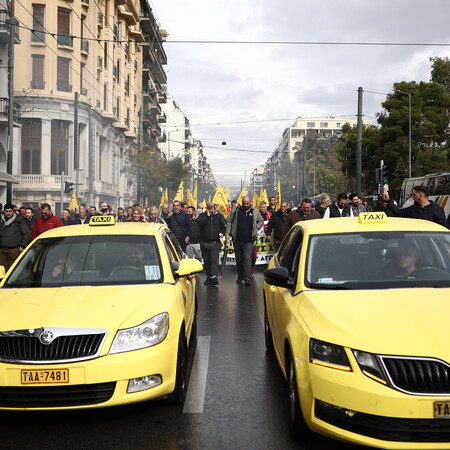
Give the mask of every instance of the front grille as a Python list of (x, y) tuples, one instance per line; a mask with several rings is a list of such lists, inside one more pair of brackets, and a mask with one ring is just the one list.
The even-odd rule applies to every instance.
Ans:
[(345, 430), (366, 436), (382, 440), (400, 442), (424, 442), (433, 443), (446, 442), (450, 443), (450, 420), (446, 419), (407, 419), (379, 416), (357, 412), (350, 414), (346, 413), (346, 410), (324, 402), (315, 400), (315, 415), (318, 419)]
[(114, 381), (109, 383), (63, 386), (37, 387), (0, 387), (0, 407), (11, 408), (45, 408), (96, 405), (108, 401), (112, 396), (114, 392), (116, 384)]
[(95, 356), (99, 350), (100, 345), (104, 337), (104, 334), (88, 334), (84, 335), (69, 335), (56, 337), (51, 344), (47, 345), (42, 344), (37, 336), (4, 336), (0, 337), (0, 361), (7, 362), (24, 362), (33, 363), (77, 360), (84, 359)]
[(383, 355), (382, 360), (389, 375), (393, 386), (403, 391), (410, 393), (428, 395), (435, 395), (450, 394), (450, 367), (441, 361), (421, 358), (421, 359), (387, 357)]

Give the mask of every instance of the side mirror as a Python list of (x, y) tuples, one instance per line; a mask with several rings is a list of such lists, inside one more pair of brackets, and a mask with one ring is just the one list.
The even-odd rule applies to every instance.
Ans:
[(175, 276), (180, 277), (182, 277), (195, 274), (200, 272), (203, 271), (203, 265), (196, 259), (191, 259), (187, 258), (189, 259), (184, 259), (179, 262), (179, 265), (175, 272)]
[(290, 276), (288, 270), (284, 267), (277, 267), (275, 268), (269, 269), (264, 272), (264, 280), (267, 284), (285, 288), (290, 289), (295, 289), (295, 284), (294, 280)]
[(4, 266), (0, 266), (0, 280), (4, 278), (6, 273), (6, 270)]

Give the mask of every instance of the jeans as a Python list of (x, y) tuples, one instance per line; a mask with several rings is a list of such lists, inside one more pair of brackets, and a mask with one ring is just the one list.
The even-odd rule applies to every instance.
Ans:
[(251, 274), (250, 274), (252, 262), (253, 242), (248, 242), (234, 241), (234, 245), (236, 265), (238, 280), (250, 281)]
[(201, 263), (202, 259), (202, 256), (201, 247), (199, 243), (197, 244), (190, 244), (192, 243), (188, 244), (186, 249), (186, 253), (189, 258), (193, 258), (198, 259)]
[(206, 275), (209, 278), (218, 276), (219, 268), (219, 255), (221, 247), (221, 241), (214, 241), (212, 242), (202, 242), (200, 245), (203, 258)]

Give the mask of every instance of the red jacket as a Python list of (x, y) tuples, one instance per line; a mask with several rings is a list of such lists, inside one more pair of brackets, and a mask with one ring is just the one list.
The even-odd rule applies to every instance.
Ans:
[(53, 215), (45, 221), (42, 216), (37, 218), (33, 227), (32, 232), (32, 241), (41, 234), (48, 230), (55, 228), (64, 226), (60, 218), (54, 215)]

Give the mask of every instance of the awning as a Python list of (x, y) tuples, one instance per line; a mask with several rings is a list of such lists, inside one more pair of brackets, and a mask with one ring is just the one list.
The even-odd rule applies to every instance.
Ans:
[(16, 184), (19, 184), (19, 181), (11, 175), (4, 172), (0, 172), (0, 182), (8, 182)]

